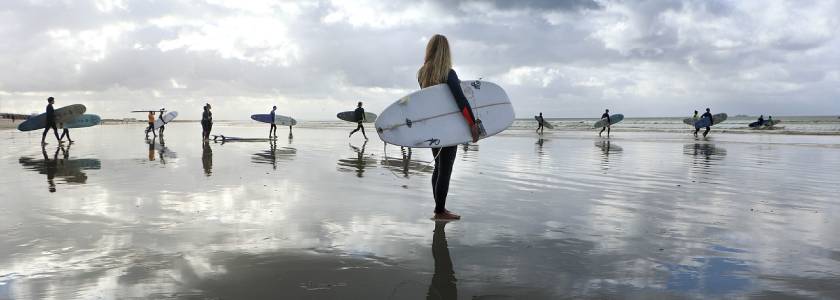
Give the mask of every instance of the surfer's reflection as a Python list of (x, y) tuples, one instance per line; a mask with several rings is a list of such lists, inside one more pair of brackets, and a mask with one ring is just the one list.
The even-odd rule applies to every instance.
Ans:
[(391, 157), (386, 155), (384, 159), (380, 161), (380, 164), (386, 168), (395, 171), (402, 172), (404, 177), (408, 178), (412, 172), (417, 173), (425, 172), (430, 174), (433, 170), (429, 162), (416, 161), (412, 161), (412, 148), (406, 147), (401, 147), (401, 158)]
[(724, 148), (718, 147), (713, 144), (707, 143), (693, 143), (684, 145), (684, 154), (690, 155), (694, 156), (694, 160), (691, 164), (695, 165), (700, 164), (700, 173), (713, 174), (713, 169), (714, 161), (721, 160), (726, 155), (726, 151)]
[[(37, 160), (30, 157), (21, 157), (18, 162), (26, 169), (36, 171), (47, 176), (48, 190), (51, 192), (56, 192), (56, 178), (63, 179), (68, 183), (75, 183), (82, 184), (86, 183), (88, 176), (81, 170), (97, 170), (101, 168), (101, 162), (97, 159), (70, 159), (70, 146), (62, 146), (57, 147), (51, 159), (46, 149), (42, 147), (42, 152), (43, 160)], [(61, 157), (58, 156), (61, 152)]]
[(212, 155), (213, 155), (211, 146), (210, 148), (209, 140), (203, 140), (202, 157), (202, 163), (204, 171), (205, 176), (211, 176), (212, 172), (212, 168), (213, 160)]
[(726, 154), (726, 150), (713, 144), (707, 143), (693, 143), (689, 144), (684, 144), (684, 153), (690, 155), (703, 157), (709, 160), (718, 160), (723, 158)]
[(445, 233), (445, 227), (448, 222), (444, 221), (436, 221), (432, 245), (432, 252), (434, 260), (434, 273), (427, 294), (427, 299), (458, 299), (456, 279)]
[(356, 152), (356, 157), (354, 158), (339, 159), (338, 164), (339, 170), (346, 171), (355, 171), (357, 177), (363, 177), (363, 174), (366, 168), (374, 165), (376, 162), (374, 159), (365, 157), (365, 148), (368, 141), (366, 139), (360, 148), (349, 144), (349, 147)]
[(602, 150), (603, 156), (607, 156), (612, 153), (616, 153), (624, 150), (619, 146), (609, 140), (600, 140), (602, 141), (597, 141), (595, 142), (595, 146)]
[(269, 149), (258, 153), (253, 154), (252, 158), (252, 162), (256, 163), (267, 164), (271, 164), (273, 169), (276, 170), (277, 168), (277, 163), (278, 159), (289, 159), (293, 157), (296, 153), (296, 149), (288, 147), (278, 148), (275, 140), (269, 140)]
[[(176, 153), (172, 151), (165, 145), (165, 141), (162, 135), (151, 139), (146, 139), (146, 143), (148, 144), (148, 161), (155, 161), (157, 153), (157, 159), (160, 160), (161, 164), (166, 164), (168, 159), (175, 158), (177, 157)], [(160, 139), (160, 144), (156, 143), (156, 139)]]

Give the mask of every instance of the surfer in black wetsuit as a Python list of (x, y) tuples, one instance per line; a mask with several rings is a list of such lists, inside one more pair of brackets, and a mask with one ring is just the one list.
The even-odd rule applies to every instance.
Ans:
[(203, 108), (201, 124), (203, 129), (202, 136), (203, 140), (208, 141), (212, 127), (212, 112), (210, 111), (211, 107), (207, 102)]
[(607, 119), (607, 123), (605, 127), (602, 127), (602, 129), (599, 133), (599, 138), (604, 131), (605, 130), (607, 130), (607, 137), (609, 137), (610, 133), (610, 118), (609, 111), (610, 110), (606, 109), (604, 114), (602, 114), (601, 119), (605, 118)]
[[(709, 125), (705, 127), (705, 130), (703, 134), (704, 139), (710, 131), (710, 126), (714, 124), (714, 120), (709, 108), (706, 108), (706, 112), (701, 116), (701, 120), (703, 118), (709, 118)], [(694, 134), (696, 137), (700, 128), (696, 128)]]
[[(479, 138), (479, 128), (471, 107), (460, 86), (460, 81), (456, 72), (452, 70), (451, 53), (448, 41), (443, 35), (436, 34), (429, 41), (426, 48), (423, 66), (418, 71), (418, 82), (421, 88), (424, 88), (439, 84), (446, 83), (454, 98), (456, 103), (470, 130), (473, 142), (477, 142)], [(442, 220), (458, 220), (460, 216), (448, 211), (445, 207), (449, 187), (449, 183), (457, 151), (457, 146), (432, 148), (432, 153), (435, 159), (435, 166), (432, 177), (433, 194), (435, 201), (434, 218)]]
[(165, 126), (167, 123), (164, 119), (164, 111), (166, 111), (162, 108), (161, 110), (160, 108), (160, 113), (158, 117), (158, 118), (162, 123), (162, 124), (159, 130), (159, 135), (161, 135), (162, 136), (164, 132)]
[(765, 124), (765, 122), (763, 116), (764, 115), (760, 115), (757, 121), (758, 123), (759, 124), (755, 127), (759, 127)]
[(70, 138), (69, 129), (63, 126), (65, 125), (62, 122), (62, 127), (63, 131), (60, 137), (60, 140), (64, 140), (63, 139), (65, 135), (68, 137), (68, 142), (70, 143), (74, 143), (74, 141)]
[(356, 131), (357, 133), (360, 129), (366, 141), (368, 139), (366, 136), (364, 128), (363, 123), (366, 119), (366, 115), (364, 110), (362, 107), (363, 103), (362, 102), (358, 102), (357, 108), (355, 109), (354, 114), (358, 125), (357, 128), (350, 132), (349, 137), (351, 137)]
[(45, 129), (42, 135), (42, 139), (41, 144), (46, 146), (45, 138), (50, 128), (54, 130), (53, 131), (58, 142), (60, 143), (62, 142), (57, 131), (57, 128), (55, 112), (53, 107), (54, 101), (54, 97), (47, 98), (48, 104), (46, 108), (46, 124)]
[(272, 130), (275, 138), (277, 137), (277, 136), (276, 132), (277, 128), (275, 124), (275, 120), (276, 116), (275, 112), (277, 108), (278, 107), (274, 106), (273, 107), (269, 115), (270, 115), (271, 123), (269, 133), (269, 139), (273, 138), (272, 137)]
[(544, 119), (541, 112), (540, 112), (538, 117), (537, 119), (538, 123), (538, 127), (535, 131), (541, 134), (544, 128)]

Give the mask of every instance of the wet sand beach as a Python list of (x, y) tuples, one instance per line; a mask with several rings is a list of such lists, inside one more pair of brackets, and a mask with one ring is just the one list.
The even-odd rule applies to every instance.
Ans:
[[(0, 299), (509, 299), (608, 298), (659, 299), (706, 298), (840, 298), (840, 199), (840, 135), (724, 134), (713, 132), (709, 139), (696, 139), (687, 132), (614, 132), (610, 139), (598, 139), (596, 131), (547, 131), (541, 138), (530, 129), (515, 129), (473, 145), (459, 147), (447, 208), (464, 216), (460, 221), (445, 223), (432, 222), (430, 150), (384, 146), (370, 126), (368, 143), (359, 134), (346, 138), (352, 127), (305, 124), (288, 137), (288, 128), (278, 128), (280, 140), (202, 144), (197, 122), (167, 125), (165, 136), (148, 143), (143, 137), (143, 124), (112, 125), (73, 130), (74, 144), (60, 147), (53, 141), (41, 150), (39, 132), (0, 131), (0, 220)], [(267, 135), (268, 127), (235, 123), (214, 125), (213, 134), (259, 138)]]

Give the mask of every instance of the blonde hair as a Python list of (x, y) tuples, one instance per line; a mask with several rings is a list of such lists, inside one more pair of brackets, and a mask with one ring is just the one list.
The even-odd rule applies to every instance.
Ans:
[(423, 88), (446, 82), (449, 71), (452, 67), (451, 57), (449, 44), (447, 38), (439, 34), (435, 34), (429, 41), (426, 48), (424, 63), (417, 73), (419, 85)]

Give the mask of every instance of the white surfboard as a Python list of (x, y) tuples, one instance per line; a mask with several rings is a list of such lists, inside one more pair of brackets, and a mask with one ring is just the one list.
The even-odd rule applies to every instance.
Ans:
[(163, 116), (162, 118), (163, 120), (162, 121), (160, 117), (155, 120), (154, 126), (154, 130), (158, 130), (161, 127), (175, 119), (178, 115), (177, 111), (171, 111)]
[[(457, 106), (453, 96), (446, 84), (441, 84), (416, 91), (404, 97), (387, 107), (376, 120), (375, 127), (381, 139), (387, 143), (401, 146), (421, 148), (444, 147), (468, 143), (472, 140), (470, 130)], [(504, 90), (496, 84), (485, 81), (469, 81), (461, 81), (461, 87), (473, 110), (474, 115), (481, 123), (484, 130), (480, 139), (495, 135), (508, 128), (514, 122), (514, 112), (512, 104)]]

